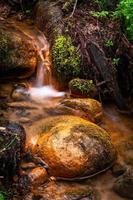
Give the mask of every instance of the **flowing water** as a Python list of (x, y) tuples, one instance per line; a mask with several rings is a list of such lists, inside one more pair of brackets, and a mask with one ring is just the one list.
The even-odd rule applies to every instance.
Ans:
[[(37, 138), (34, 137), (33, 130), (31, 134), (29, 128), (30, 126), (32, 130), (32, 124), (36, 121), (40, 119), (52, 116), (51, 111), (55, 109), (58, 104), (60, 99), (64, 98), (65, 92), (61, 92), (57, 91), (54, 87), (54, 82), (52, 76), (52, 66), (50, 58), (49, 45), (43, 33), (36, 29), (35, 27), (18, 22), (10, 22), (10, 28), (15, 27), (10, 30), (18, 29), (16, 31), (20, 31), (23, 36), (28, 36), (31, 40), (31, 41), (35, 46), (37, 50), (38, 54), (38, 63), (37, 67), (36, 76), (33, 81), (28, 80), (29, 87), (27, 93), (30, 97), (30, 101), (28, 98), (21, 101), (13, 101), (13, 100), (8, 103), (9, 108), (4, 113), (5, 118), (10, 119), (13, 121), (17, 121), (25, 127), (27, 134), (26, 146), (33, 145), (36, 143)], [(112, 186), (115, 179), (112, 175), (110, 170), (104, 174), (97, 177), (91, 180), (92, 181), (88, 180), (83, 183), (69, 183), (59, 182), (61, 183), (50, 182), (46, 185), (38, 188), (31, 192), (38, 197), (32, 199), (29, 193), (24, 200), (38, 199), (42, 198), (38, 196), (41, 194), (46, 197), (42, 199), (55, 200), (70, 200), (65, 196), (68, 188), (85, 188), (92, 187), (100, 192), (101, 198), (103, 200), (124, 200), (124, 199), (115, 194), (112, 190)], [(128, 139), (131, 138), (133, 130), (133, 125), (131, 117), (124, 116), (119, 113), (114, 105), (106, 105), (104, 108), (104, 113), (103, 120), (101, 126), (106, 129), (109, 133), (111, 137), (114, 144), (117, 145), (122, 141), (130, 140)], [(4, 84), (3, 88), (4, 92), (8, 91), (8, 85)], [(82, 200), (86, 200), (89, 198), (82, 198)], [(122, 157), (122, 162), (125, 162)]]
[(25, 23), (23, 23), (15, 21), (10, 20), (8, 26), (7, 24), (8, 29), (11, 29), (11, 31), (18, 32), (18, 31), (24, 36), (22, 37), (27, 36), (31, 41), (31, 42), (37, 51), (38, 55), (38, 62), (36, 74), (35, 81), (30, 83), (29, 92), (32, 98), (41, 100), (40, 99), (48, 98), (61, 97), (65, 95), (65, 94), (66, 93), (57, 91), (54, 87), (55, 83), (54, 79), (52, 77), (52, 65), (50, 57), (49, 47), (49, 43), (48, 43), (46, 38), (42, 32), (40, 31), (35, 27), (28, 25)]

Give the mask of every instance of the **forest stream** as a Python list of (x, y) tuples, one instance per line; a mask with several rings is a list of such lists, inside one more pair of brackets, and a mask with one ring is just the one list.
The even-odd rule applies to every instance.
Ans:
[(2, 70), (0, 72), (0, 170), (0, 200), (8, 199), (19, 200), (120, 200), (133, 199), (132, 191), (133, 179), (133, 173), (132, 169), (133, 163), (133, 122), (130, 113), (122, 113), (113, 101), (100, 102), (101, 99), (96, 94), (96, 98), (89, 98), (82, 95), (73, 94), (72, 90), (66, 87), (65, 78), (61, 85), (53, 73), (52, 53), (49, 41), (44, 31), (39, 30), (30, 18), (24, 21), (13, 18), (0, 20), (1, 38), (7, 34), (5, 41), (15, 45), (12, 48), (10, 56), (14, 56), (12, 60), (13, 66), (9, 60), (9, 66), (5, 68), (5, 61), (0, 62)]

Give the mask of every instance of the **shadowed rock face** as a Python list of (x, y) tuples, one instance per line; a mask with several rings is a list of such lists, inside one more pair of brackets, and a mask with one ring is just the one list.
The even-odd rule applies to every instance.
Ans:
[(83, 177), (97, 173), (103, 170), (111, 165), (115, 158), (115, 152), (114, 148), (106, 131), (94, 124), (78, 117), (68, 116), (61, 116), (59, 117), (52, 117), (42, 121), (38, 127), (38, 130), (40, 130), (40, 135), (36, 145), (33, 150), (33, 153), (37, 154), (37, 156), (41, 157), (44, 162), (49, 166), (49, 171), (50, 175), (57, 177), (66, 178), (72, 178)]
[(133, 199), (133, 194), (132, 190), (133, 186), (133, 170), (129, 170), (122, 175), (118, 177), (114, 185), (114, 191), (115, 191), (121, 196), (126, 198)]
[(37, 51), (32, 40), (24, 33), (15, 27), (15, 25), (5, 21), (0, 23), (0, 77), (6, 77), (24, 78), (29, 77), (34, 73), (37, 63)]
[(9, 175), (13, 174), (16, 169), (17, 169), (18, 163), (20, 159), (22, 150), (23, 150), (25, 139), (25, 132), (22, 126), (18, 125), (20, 124), (2, 120), (4, 121), (0, 121), (0, 175)]

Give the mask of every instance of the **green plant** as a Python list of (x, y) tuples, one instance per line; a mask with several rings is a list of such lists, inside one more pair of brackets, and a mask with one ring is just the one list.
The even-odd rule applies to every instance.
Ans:
[(110, 14), (109, 13), (108, 11), (104, 11), (98, 12), (92, 11), (89, 13), (93, 16), (98, 18), (102, 17), (106, 17)]
[(70, 88), (71, 92), (77, 94), (75, 93), (83, 95), (87, 97), (94, 97), (94, 94), (95, 96), (97, 90), (95, 85), (94, 84), (92, 80), (87, 80), (76, 78), (77, 79), (72, 79), (69, 83), (69, 90)]
[(73, 45), (72, 40), (70, 36), (61, 35), (56, 37), (55, 43), (52, 49), (53, 60), (54, 64), (55, 73), (56, 73), (58, 79), (61, 80), (68, 81), (74, 77), (77, 77), (80, 73), (80, 68), (81, 58), (79, 50)]
[(111, 47), (115, 45), (114, 44), (113, 41), (109, 39), (110, 40), (106, 40), (105, 43), (106, 48), (107, 47)]
[(121, 58), (113, 58), (112, 63), (113, 65), (117, 65), (118, 66), (120, 59)]
[(2, 191), (0, 191), (0, 200), (5, 200), (5, 199), (4, 195)]
[(133, 40), (133, 0), (121, 0), (116, 10), (113, 14), (114, 19), (115, 18), (119, 17), (123, 18), (125, 25), (125, 30), (129, 39), (132, 40)]

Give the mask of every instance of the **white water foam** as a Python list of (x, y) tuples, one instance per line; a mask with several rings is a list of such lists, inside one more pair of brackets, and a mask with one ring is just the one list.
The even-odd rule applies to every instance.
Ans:
[(46, 86), (40, 87), (36, 88), (38, 87), (33, 87), (29, 89), (29, 91), (31, 98), (41, 99), (54, 98), (62, 97), (66, 94), (63, 92), (59, 92), (52, 87), (53, 86), (48, 85)]

